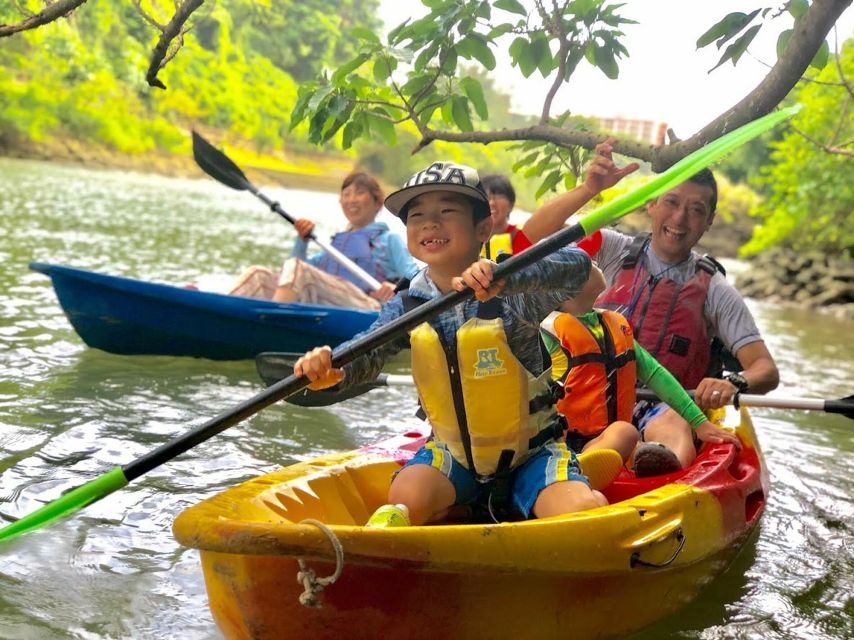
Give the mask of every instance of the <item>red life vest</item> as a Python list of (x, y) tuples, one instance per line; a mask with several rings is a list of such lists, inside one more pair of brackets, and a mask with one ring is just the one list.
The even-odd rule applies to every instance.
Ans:
[(631, 421), (636, 401), (635, 389), (637, 378), (633, 335), (631, 327), (625, 318), (616, 312), (606, 311), (597, 312), (603, 332), (603, 349), (589, 327), (569, 313), (559, 313), (554, 322), (554, 334), (568, 356), (567, 369), (563, 382), (565, 396), (557, 402), (557, 411), (566, 418), (569, 432), (584, 435), (596, 435), (610, 424), (618, 420)]
[(634, 330), (636, 340), (677, 379), (685, 389), (694, 389), (707, 374), (709, 368), (711, 343), (704, 318), (704, 307), (711, 280), (717, 268), (713, 260), (705, 256), (699, 259), (694, 276), (682, 284), (666, 277), (651, 277), (642, 256), (650, 239), (648, 235), (634, 238), (616, 280), (596, 301), (595, 307), (614, 310), (626, 315)]

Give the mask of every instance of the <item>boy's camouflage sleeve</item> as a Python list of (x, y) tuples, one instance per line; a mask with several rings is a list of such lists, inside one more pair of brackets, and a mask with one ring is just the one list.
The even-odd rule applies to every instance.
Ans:
[[(361, 382), (372, 381), (379, 375), (386, 360), (409, 346), (408, 334), (393, 340), (344, 366), (345, 377), (343, 381), (334, 387), (335, 390), (342, 390)], [(377, 329), (394, 321), (404, 313), (403, 303), (398, 293), (382, 309), (379, 316), (370, 327), (337, 347), (334, 351), (338, 351), (349, 346), (355, 341), (371, 333)]]
[[(566, 247), (555, 252), (532, 265), (508, 277), (506, 286), (501, 295), (507, 298), (517, 315), (537, 323), (566, 300), (576, 295), (583, 288), (589, 276), (592, 263), (587, 253), (576, 247)], [(519, 305), (513, 303), (514, 296), (518, 300), (524, 300), (524, 304)]]

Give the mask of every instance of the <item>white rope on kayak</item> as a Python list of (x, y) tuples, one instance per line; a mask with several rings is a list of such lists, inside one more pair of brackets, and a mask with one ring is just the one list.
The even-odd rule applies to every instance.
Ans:
[(316, 526), (325, 534), (332, 544), (336, 557), (336, 569), (330, 576), (318, 578), (313, 570), (306, 567), (305, 562), (302, 558), (297, 558), (300, 570), (297, 574), (297, 582), (303, 585), (304, 591), (299, 597), (299, 601), (303, 606), (311, 608), (320, 608), (322, 604), (317, 596), (325, 587), (335, 582), (343, 572), (344, 560), (343, 546), (334, 533), (322, 522), (312, 519), (304, 519), (299, 523)]

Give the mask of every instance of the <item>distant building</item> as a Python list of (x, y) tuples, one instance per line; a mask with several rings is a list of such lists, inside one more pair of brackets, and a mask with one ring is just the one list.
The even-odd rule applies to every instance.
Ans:
[(592, 119), (596, 121), (603, 130), (624, 136), (629, 136), (654, 145), (664, 144), (667, 127), (666, 122), (620, 117), (603, 117), (593, 116)]

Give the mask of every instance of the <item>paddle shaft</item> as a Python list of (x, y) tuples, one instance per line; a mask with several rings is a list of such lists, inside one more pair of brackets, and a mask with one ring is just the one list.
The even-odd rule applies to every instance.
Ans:
[[(831, 400), (793, 397), (789, 398), (772, 397), (752, 394), (736, 394), (731, 403), (736, 406), (747, 406), (767, 408), (776, 408), (813, 411), (820, 411), (830, 413), (836, 413), (850, 416), (854, 410), (854, 402), (848, 399)], [(656, 401), (659, 397), (650, 389), (638, 389), (637, 394), (638, 400)], [(689, 391), (689, 395), (693, 398), (695, 392)]]
[[(833, 413), (851, 416), (854, 411), (854, 401), (848, 398), (833, 400), (797, 397), (783, 398), (752, 394), (738, 394), (730, 404), (745, 406), (765, 408), (775, 408)], [(381, 373), (376, 380), (360, 384), (361, 392), (365, 393), (375, 388), (399, 386), (414, 386), (414, 379), (410, 376), (406, 375)], [(637, 400), (658, 401), (658, 396), (650, 389), (637, 389)], [(322, 403), (316, 405), (323, 406), (335, 403), (335, 392), (321, 392), (330, 396)], [(689, 395), (694, 398), (694, 391), (688, 391)]]

